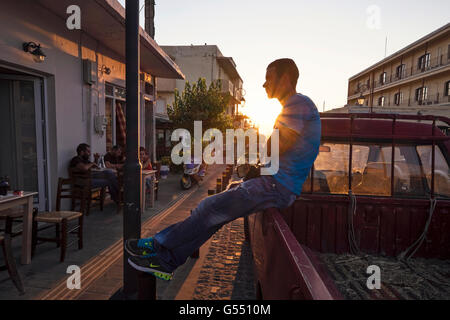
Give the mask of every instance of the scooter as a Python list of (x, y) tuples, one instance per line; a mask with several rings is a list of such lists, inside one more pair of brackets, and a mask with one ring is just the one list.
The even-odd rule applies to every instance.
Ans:
[(180, 181), (180, 184), (183, 189), (186, 190), (190, 189), (193, 185), (198, 184), (201, 180), (202, 182), (202, 178), (205, 174), (204, 170), (200, 164), (185, 164), (184, 167), (184, 173)]

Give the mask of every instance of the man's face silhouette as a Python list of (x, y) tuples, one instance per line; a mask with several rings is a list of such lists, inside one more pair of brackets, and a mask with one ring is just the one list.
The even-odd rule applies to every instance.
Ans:
[(282, 98), (285, 94), (290, 88), (290, 84), (287, 78), (286, 74), (280, 77), (277, 73), (276, 69), (272, 67), (267, 69), (266, 76), (266, 80), (263, 86), (265, 88), (267, 95), (269, 99), (277, 98), (278, 99)]

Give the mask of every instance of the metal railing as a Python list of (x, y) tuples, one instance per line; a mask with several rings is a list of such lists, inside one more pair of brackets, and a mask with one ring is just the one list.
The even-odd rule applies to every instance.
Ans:
[(419, 60), (415, 61), (413, 65), (409, 67), (405, 67), (401, 72), (397, 73), (396, 71), (390, 75), (386, 76), (386, 81), (380, 81), (379, 77), (378, 80), (374, 82), (374, 89), (378, 88), (397, 82), (422, 73), (428, 72), (443, 66), (450, 65), (450, 58), (447, 52), (437, 57), (432, 58), (428, 62), (421, 66), (419, 66)]
[[(450, 96), (446, 96), (440, 93), (439, 93), (432, 95), (428, 95), (424, 98), (423, 99), (415, 100), (415, 97), (407, 98), (403, 98), (403, 100), (398, 103), (395, 102), (395, 97), (391, 95), (391, 100), (386, 103), (385, 103), (384, 107), (399, 106), (403, 107), (408, 106), (428, 106), (441, 104), (446, 103), (450, 103)], [(378, 107), (382, 107), (377, 105), (376, 105)]]

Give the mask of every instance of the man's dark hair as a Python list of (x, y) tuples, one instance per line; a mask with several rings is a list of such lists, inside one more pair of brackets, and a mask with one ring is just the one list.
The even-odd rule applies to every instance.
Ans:
[(112, 151), (122, 150), (122, 147), (120, 145), (116, 145), (112, 147)]
[(80, 144), (77, 148), (77, 150), (76, 150), (78, 155), (82, 152), (86, 151), (88, 147), (89, 148), (91, 147), (87, 144), (85, 143)]
[(288, 58), (283, 58), (285, 59), (279, 59), (271, 63), (267, 68), (267, 69), (271, 68), (275, 68), (278, 78), (281, 78), (284, 74), (288, 74), (290, 81), (293, 86), (294, 90), (296, 88), (299, 76), (299, 71), (297, 66), (293, 60)]

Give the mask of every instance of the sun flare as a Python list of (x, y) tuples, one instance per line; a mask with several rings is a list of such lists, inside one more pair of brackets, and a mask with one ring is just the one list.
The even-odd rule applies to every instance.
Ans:
[(249, 117), (253, 124), (259, 128), (260, 133), (268, 136), (272, 133), (274, 124), (277, 117), (281, 111), (282, 107), (278, 100), (274, 99), (268, 100), (269, 99), (264, 99), (254, 103), (249, 103), (242, 109), (242, 113), (243, 113)]

